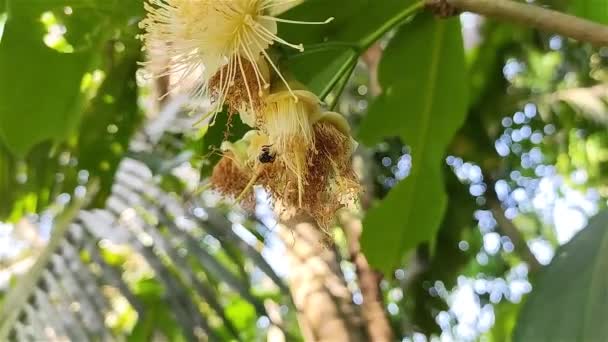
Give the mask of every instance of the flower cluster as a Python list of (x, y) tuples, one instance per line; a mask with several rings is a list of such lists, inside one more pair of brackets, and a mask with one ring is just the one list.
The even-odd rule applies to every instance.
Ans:
[(146, 0), (145, 7), (148, 13), (140, 25), (145, 32), (141, 37), (148, 49), (155, 49), (157, 41), (164, 42), (163, 51), (169, 58), (168, 73), (182, 77), (197, 75), (196, 86), (191, 89), (191, 97), (212, 99), (213, 108), (210, 114), (216, 115), (226, 107), (231, 114), (238, 113), (251, 130), (235, 143), (224, 142), (222, 146), (223, 156), (214, 169), (211, 179), (214, 188), (225, 195), (232, 196), (245, 205), (253, 203), (252, 186), (259, 184), (271, 193), (276, 208), (300, 208), (315, 217), (321, 225), (328, 225), (337, 209), (355, 200), (359, 189), (350, 161), (354, 145), (347, 122), (340, 114), (324, 111), (318, 97), (295, 82), (287, 81), (267, 51), (275, 42), (302, 51), (304, 46), (291, 43), (277, 36), (277, 22), (300, 24), (327, 24), (331, 19), (321, 22), (301, 22), (282, 19), (271, 15), (275, 9), (284, 7), (295, 0)]

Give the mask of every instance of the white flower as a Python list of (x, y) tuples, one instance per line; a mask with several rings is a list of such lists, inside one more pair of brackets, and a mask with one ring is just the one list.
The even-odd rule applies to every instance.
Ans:
[[(265, 90), (270, 86), (267, 62), (289, 88), (284, 78), (266, 51), (275, 42), (303, 51), (303, 46), (290, 43), (277, 36), (277, 22), (283, 22), (299, 24), (322, 24), (330, 21), (315, 23), (286, 20), (269, 15), (270, 11), (290, 3), (294, 0), (147, 0), (145, 8), (149, 14), (139, 25), (146, 32), (140, 36), (149, 50), (167, 55), (169, 59), (168, 74), (176, 74), (183, 78), (196, 74), (200, 75), (191, 94), (194, 98), (210, 96), (215, 105), (215, 112), (219, 112), (227, 101), (234, 111), (242, 110), (241, 106), (229, 102), (229, 96), (235, 96), (255, 111)], [(236, 84), (243, 87), (237, 95), (231, 93)], [(160, 41), (166, 43), (161, 46), (155, 43)]]

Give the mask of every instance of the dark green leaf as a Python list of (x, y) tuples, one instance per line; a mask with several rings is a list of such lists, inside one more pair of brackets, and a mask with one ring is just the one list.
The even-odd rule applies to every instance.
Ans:
[[(16, 221), (25, 214), (35, 212), (47, 205), (49, 200), (51, 200), (51, 190), (55, 179), (55, 175), (60, 167), (56, 158), (50, 156), (53, 147), (48, 144), (40, 144), (34, 147), (24, 161), (17, 158), (0, 141), (0, 192), (2, 195), (0, 199), (0, 219), (7, 219), (10, 221)], [(19, 177), (26, 176), (29, 181), (25, 183), (19, 182)]]
[(533, 290), (526, 302), (519, 317), (514, 336), (514, 341), (608, 341), (608, 326), (605, 321), (608, 314), (608, 213), (605, 211), (592, 218), (586, 228), (580, 232), (568, 243), (559, 248), (551, 264), (540, 272)]
[(571, 0), (570, 11), (575, 15), (598, 22), (604, 24), (608, 24), (608, 1), (604, 0)]
[[(342, 49), (340, 48), (321, 51), (308, 55), (298, 55), (290, 61), (289, 67), (297, 76), (298, 81), (304, 83), (309, 90), (321, 97), (325, 97), (333, 88), (340, 78), (350, 67), (356, 63), (359, 55), (355, 50), (349, 49)], [(320, 64), (325, 67), (319, 68)]]
[[(109, 34), (130, 16), (137, 13), (133, 0), (116, 7), (117, 1), (83, 0), (56, 0), (52, 1), (30, 0), (6, 1), (8, 15), (0, 44), (0, 74), (5, 81), (0, 82), (0, 137), (14, 154), (24, 156), (33, 145), (45, 140), (63, 141), (78, 126), (86, 94), (81, 88), (85, 74), (97, 67), (104, 37)], [(45, 38), (53, 25), (63, 25), (67, 30), (62, 40)], [(75, 15), (66, 15), (63, 10), (67, 6), (71, 7)]]
[(322, 21), (330, 17), (335, 19), (329, 24), (307, 27), (291, 24), (280, 24), (279, 29), (280, 35), (293, 43), (306, 45), (333, 42), (345, 43), (365, 48), (371, 38), (385, 25), (402, 17), (402, 13), (412, 6), (417, 1), (407, 0), (383, 0), (379, 7), (377, 0), (335, 0), (331, 1), (321, 0), (309, 0), (287, 12), (283, 17), (291, 20)]
[(441, 223), (446, 204), (441, 167), (446, 147), (465, 118), (467, 102), (466, 73), (462, 41), (458, 19), (438, 20), (426, 15), (418, 18), (410, 25), (404, 25), (386, 50), (379, 71), (379, 78), (384, 92), (372, 105), (368, 114), (362, 122), (359, 137), (363, 143), (370, 145), (380, 142), (384, 137), (398, 136), (411, 147), (413, 167), (408, 178), (398, 183), (381, 203), (370, 210), (365, 220), (362, 240), (363, 248), (371, 264), (387, 272), (400, 261), (403, 253), (420, 243), (432, 239)]
[[(43, 38), (46, 33), (40, 18), (40, 13), (33, 14), (18, 8), (11, 3), (11, 11), (8, 17), (0, 46), (0, 73), (4, 81), (0, 83), (0, 136), (14, 153), (24, 155), (35, 143), (48, 139), (64, 139), (77, 123), (78, 111), (81, 103), (80, 88), (82, 78), (91, 63), (93, 56), (90, 50), (69, 54), (56, 51), (44, 45)], [(28, 129), (23, 129), (25, 123)], [(34, 95), (35, 101), (31, 100)]]
[(127, 150), (131, 137), (141, 121), (142, 117), (137, 105), (137, 84), (135, 78), (137, 63), (140, 59), (139, 45), (130, 40), (129, 49), (118, 56), (112, 58), (112, 66), (96, 97), (91, 101), (90, 105), (86, 110), (82, 121), (78, 143), (79, 167), (88, 171), (94, 176), (99, 177), (101, 184), (101, 189), (94, 203), (101, 206), (111, 191), (114, 174), (119, 163)]
[(343, 73), (348, 71), (349, 67), (355, 62), (357, 56), (382, 35), (384, 28), (404, 19), (402, 14), (411, 12), (414, 1), (390, 0), (383, 1), (382, 6), (378, 6), (377, 2), (372, 0), (337, 0), (333, 1), (317, 0), (313, 0), (305, 2), (286, 13), (284, 17), (292, 20), (315, 21), (322, 21), (330, 17), (335, 18), (330, 24), (303, 27), (292, 24), (281, 24), (279, 28), (280, 36), (293, 43), (309, 46), (310, 51), (300, 55), (286, 63), (299, 81), (305, 83), (312, 91), (321, 96), (326, 95)]
[(316, 44), (327, 41), (335, 37), (345, 26), (350, 24), (352, 19), (360, 13), (364, 7), (368, 6), (371, 0), (336, 0), (332, 1), (320, 0), (310, 0), (304, 2), (285, 13), (282, 17), (286, 19), (306, 21), (323, 21), (331, 17), (335, 18), (330, 24), (308, 26), (304, 27), (299, 25), (288, 23), (279, 25), (279, 32), (281, 36), (296, 44), (305, 44), (303, 45)]

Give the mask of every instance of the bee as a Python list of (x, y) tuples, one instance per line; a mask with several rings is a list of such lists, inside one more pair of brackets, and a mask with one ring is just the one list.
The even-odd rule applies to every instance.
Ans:
[(275, 154), (271, 152), (270, 147), (273, 145), (263, 145), (261, 151), (262, 151), (258, 157), (258, 160), (262, 163), (270, 163), (274, 162), (275, 158)]

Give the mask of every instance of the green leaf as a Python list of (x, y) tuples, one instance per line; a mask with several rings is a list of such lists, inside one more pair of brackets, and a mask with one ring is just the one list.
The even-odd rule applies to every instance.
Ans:
[[(55, 0), (51, 1), (33, 0), (10, 0), (6, 2), (7, 17), (0, 45), (0, 74), (4, 81), (0, 83), (0, 137), (12, 152), (21, 156), (25, 155), (32, 146), (45, 140), (62, 141), (78, 126), (85, 99), (81, 86), (86, 72), (91, 71), (97, 66), (104, 36), (111, 34), (119, 22), (124, 24), (129, 15), (137, 13), (132, 1), (128, 1), (124, 6), (116, 7), (117, 1), (83, 0)], [(52, 31), (53, 24), (66, 27), (66, 33), (62, 38), (44, 37)], [(67, 6), (71, 7), (74, 15), (64, 14)]]
[(225, 309), (225, 313), (228, 318), (235, 323), (238, 329), (242, 331), (247, 329), (247, 328), (255, 325), (256, 315), (256, 311), (254, 307), (248, 302), (244, 300), (237, 296), (233, 296), (230, 300)]
[(604, 24), (608, 24), (608, 1), (604, 0), (570, 0), (570, 12), (578, 16), (598, 22)]
[(283, 17), (291, 20), (314, 21), (322, 21), (332, 16), (334, 20), (328, 24), (303, 27), (299, 25), (289, 24), (280, 24), (279, 29), (280, 36), (295, 44), (304, 44), (309, 50), (302, 54), (292, 50), (286, 51), (296, 57), (288, 60), (286, 64), (300, 82), (305, 83), (311, 91), (322, 97), (326, 96), (340, 78), (356, 61), (359, 54), (380, 37), (387, 28), (403, 20), (417, 8), (416, 2), (411, 0), (384, 0), (380, 6), (375, 0), (309, 0), (287, 12)]
[[(351, 49), (332, 49), (314, 53), (310, 55), (296, 56), (290, 63), (289, 68), (296, 74), (298, 81), (306, 84), (308, 89), (322, 98), (330, 92), (341, 77), (357, 61), (359, 54), (355, 51)], [(318, 67), (323, 64), (325, 67)]]
[(321, 0), (308, 0), (290, 10), (280, 17), (291, 20), (312, 21), (323, 21), (331, 17), (335, 18), (331, 23), (320, 25), (303, 26), (295, 24), (285, 23), (280, 23), (278, 30), (280, 36), (295, 44), (316, 44), (330, 40), (335, 40), (334, 37), (348, 25), (352, 22), (352, 18), (356, 18), (357, 16), (364, 7), (369, 5), (370, 0), (335, 0), (331, 1)]
[(372, 43), (369, 38), (376, 36), (379, 30), (386, 25), (404, 20), (404, 13), (411, 13), (410, 7), (419, 2), (412, 0), (382, 0), (380, 5), (376, 0), (309, 0), (289, 11), (282, 16), (287, 19), (309, 21), (322, 21), (330, 17), (335, 19), (328, 24), (303, 27), (299, 25), (289, 24), (280, 24), (279, 29), (280, 35), (293, 43), (306, 45), (333, 42), (340, 42), (363, 48)]
[(493, 327), (489, 331), (484, 334), (488, 342), (512, 342), (512, 333), (516, 323), (518, 315), (522, 306), (522, 303), (512, 303), (504, 300), (494, 306), (495, 318), (495, 322)]
[(398, 136), (412, 148), (412, 167), (409, 177), (396, 185), (382, 202), (371, 209), (365, 219), (362, 240), (363, 249), (372, 265), (387, 272), (399, 263), (403, 254), (421, 242), (432, 239), (440, 225), (446, 204), (441, 166), (445, 151), (453, 136), (464, 120), (467, 107), (467, 87), (464, 54), (458, 18), (447, 20), (436, 20), (428, 14), (415, 19), (413, 23), (402, 27), (385, 51), (379, 70), (379, 79), (384, 92), (372, 105), (368, 114), (363, 120), (359, 134), (360, 141), (370, 146), (390, 136)]
[(137, 102), (138, 92), (135, 74), (138, 68), (137, 62), (141, 60), (139, 45), (133, 39), (125, 41), (127, 49), (121, 53), (111, 58), (112, 67), (108, 69), (107, 77), (101, 85), (95, 97), (84, 112), (75, 151), (79, 159), (79, 167), (89, 171), (92, 176), (99, 178), (101, 186), (93, 204), (101, 207), (111, 191), (115, 173), (120, 162), (127, 151), (130, 140), (142, 120), (143, 116), (139, 110)]
[(0, 46), (0, 73), (4, 81), (0, 83), (0, 136), (14, 153), (24, 155), (34, 144), (47, 139), (63, 139), (76, 123), (81, 80), (92, 58), (90, 51), (68, 54), (61, 53), (44, 45), (43, 40), (46, 31), (39, 19), (40, 13), (33, 14), (24, 10), (20, 11), (18, 6), (11, 7)]
[[(440, 281), (448, 288), (456, 286), (458, 277), (475, 256), (480, 246), (476, 245), (471, 235), (478, 234), (473, 212), (479, 208), (474, 199), (469, 192), (469, 185), (461, 183), (453, 172), (446, 172), (446, 178), (445, 182), (448, 195), (446, 211), (434, 242), (421, 244), (416, 250), (417, 260), (428, 266), (424, 271), (410, 278), (408, 288), (410, 296), (402, 314), (410, 318), (412, 324), (417, 327), (419, 331), (429, 335), (433, 333), (440, 334), (441, 330), (436, 321), (437, 312), (448, 309), (447, 303), (441, 298), (428, 291), (428, 284)], [(470, 247), (468, 251), (464, 251), (459, 248), (460, 241), (466, 241)], [(443, 170), (449, 170), (449, 166), (445, 165)]]
[(608, 313), (608, 211), (604, 211), (591, 219), (587, 227), (581, 231), (569, 242), (559, 248), (550, 265), (543, 269), (539, 274), (533, 291), (528, 298), (519, 317), (514, 336), (514, 341), (608, 341), (608, 327), (606, 320)]

